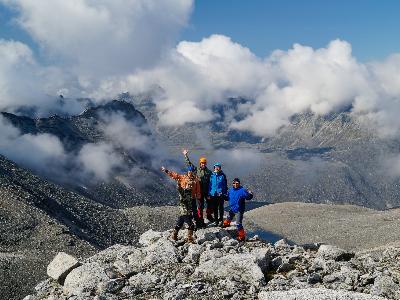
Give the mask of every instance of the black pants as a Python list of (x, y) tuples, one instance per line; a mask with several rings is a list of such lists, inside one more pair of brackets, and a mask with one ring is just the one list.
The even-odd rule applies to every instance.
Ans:
[(182, 215), (178, 217), (178, 219), (177, 223), (175, 227), (175, 230), (180, 230), (184, 224), (185, 222), (188, 226), (190, 231), (194, 229), (193, 219), (193, 216), (191, 215)]
[(223, 221), (224, 213), (224, 201), (225, 197), (223, 196), (212, 196), (211, 199), (211, 203), (213, 204), (213, 208), (214, 216), (216, 222), (220, 222)]
[(206, 215), (208, 220), (213, 221), (213, 219), (212, 215), (214, 211), (214, 206), (213, 202), (211, 198), (209, 199), (207, 196), (206, 201), (207, 207), (206, 211)]

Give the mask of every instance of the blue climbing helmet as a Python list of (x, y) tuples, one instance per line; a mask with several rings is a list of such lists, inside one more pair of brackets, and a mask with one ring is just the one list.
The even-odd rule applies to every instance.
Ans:
[(215, 165), (213, 166), (214, 168), (218, 166), (219, 167), (221, 168), (222, 167), (221, 163), (217, 162), (213, 164)]
[(187, 172), (188, 171), (194, 172), (195, 168), (191, 165), (190, 164), (187, 168)]

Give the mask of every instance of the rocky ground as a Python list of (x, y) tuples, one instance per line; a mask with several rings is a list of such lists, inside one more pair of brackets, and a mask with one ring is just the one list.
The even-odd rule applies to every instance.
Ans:
[(235, 239), (236, 231), (234, 227), (223, 229), (213, 227), (196, 231), (195, 244), (185, 243), (185, 230), (181, 231), (178, 242), (169, 241), (170, 231), (158, 232), (150, 230), (141, 235), (138, 247), (115, 245), (87, 259), (80, 261), (66, 254), (58, 254), (47, 268), (49, 278), (36, 286), (34, 295), (26, 296), (24, 300), (109, 299), (251, 299), (377, 299), (400, 299), (400, 259), (400, 247), (390, 247), (368, 254), (357, 254), (329, 245), (310, 244), (306, 245), (290, 245), (283, 240), (278, 241), (274, 244), (268, 243), (255, 236), (244, 242), (239, 242)]
[(332, 205), (291, 202), (283, 203), (267, 205), (246, 212), (244, 216), (244, 221), (248, 229), (270, 240), (276, 240), (283, 237), (298, 244), (317, 242), (325, 243), (335, 245), (348, 250), (361, 251), (376, 248), (383, 247), (389, 244), (395, 246), (400, 246), (400, 209), (396, 209), (381, 211), (370, 209), (364, 207), (349, 205)]

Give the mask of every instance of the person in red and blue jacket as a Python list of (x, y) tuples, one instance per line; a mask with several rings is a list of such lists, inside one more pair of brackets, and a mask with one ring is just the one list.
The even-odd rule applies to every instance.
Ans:
[(228, 194), (229, 206), (229, 212), (227, 218), (224, 220), (223, 227), (228, 227), (235, 216), (237, 215), (236, 220), (236, 224), (238, 231), (237, 238), (240, 242), (245, 240), (245, 232), (242, 223), (245, 210), (245, 201), (253, 199), (253, 193), (240, 185), (240, 180), (237, 178), (235, 178), (232, 183), (232, 186), (229, 190)]
[(225, 174), (223, 173), (222, 168), (220, 163), (214, 163), (214, 170), (210, 177), (209, 191), (208, 195), (210, 199), (210, 204), (212, 202), (215, 221), (216, 226), (223, 226), (224, 202), (227, 196), (227, 179)]

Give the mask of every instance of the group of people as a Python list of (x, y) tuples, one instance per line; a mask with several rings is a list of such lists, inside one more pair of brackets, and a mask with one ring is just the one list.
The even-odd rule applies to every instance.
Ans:
[[(185, 148), (182, 152), (184, 156), (187, 167), (187, 174), (179, 174), (163, 167), (160, 169), (177, 182), (177, 187), (179, 194), (179, 203), (180, 215), (171, 237), (172, 240), (177, 240), (179, 231), (186, 222), (188, 229), (187, 241), (193, 244), (193, 233), (196, 228), (202, 228), (206, 227), (203, 213), (206, 205), (206, 218), (209, 224), (222, 227), (228, 227), (236, 214), (236, 225), (238, 230), (237, 237), (239, 241), (245, 241), (245, 232), (242, 224), (243, 216), (245, 209), (245, 201), (253, 198), (253, 193), (241, 186), (239, 178), (234, 178), (232, 182), (232, 187), (228, 190), (227, 178), (222, 170), (222, 166), (219, 162), (214, 163), (212, 172), (207, 166), (207, 160), (204, 156), (199, 159), (199, 167), (195, 166), (190, 160), (188, 155), (189, 151)], [(229, 212), (224, 220), (224, 202), (229, 200)]]

